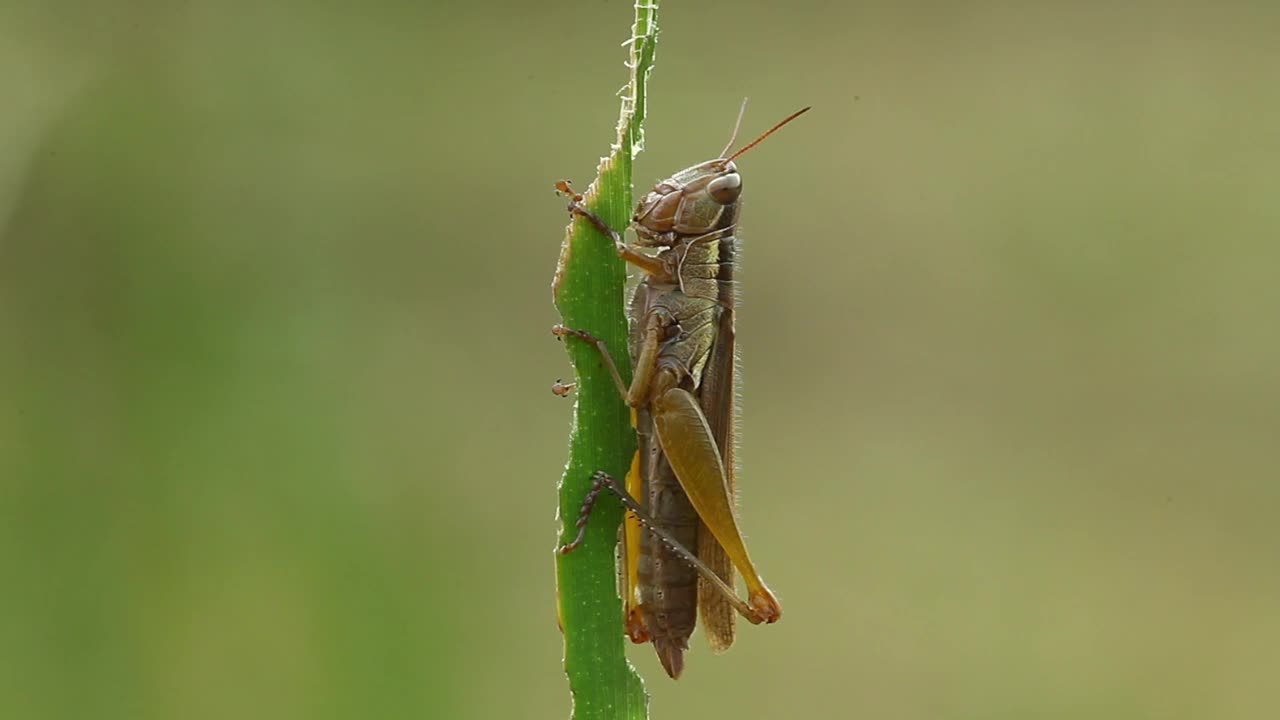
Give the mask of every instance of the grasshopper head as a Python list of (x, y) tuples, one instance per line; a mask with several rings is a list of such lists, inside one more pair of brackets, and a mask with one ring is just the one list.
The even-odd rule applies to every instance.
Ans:
[[(727, 154), (737, 136), (737, 126), (729, 143), (719, 157), (682, 170), (655, 186), (637, 205), (632, 223), (637, 235), (639, 245), (653, 247), (671, 247), (682, 239), (732, 227), (737, 219), (737, 202), (742, 190), (742, 179), (733, 161), (781, 127), (807, 111), (806, 107), (773, 126), (759, 137), (731, 155)], [(740, 110), (738, 121), (743, 117)]]
[(638, 204), (632, 221), (641, 244), (648, 246), (670, 246), (678, 236), (694, 236), (731, 226), (736, 218), (736, 203), (742, 188), (741, 176), (732, 160), (717, 158), (680, 171), (658, 184)]

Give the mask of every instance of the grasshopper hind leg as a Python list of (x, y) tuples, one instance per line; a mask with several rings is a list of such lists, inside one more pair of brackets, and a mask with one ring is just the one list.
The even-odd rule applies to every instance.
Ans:
[(557, 552), (566, 554), (576, 549), (584, 541), (587, 523), (601, 492), (607, 490), (619, 498), (622, 503), (634, 516), (636, 520), (683, 559), (690, 564), (747, 619), (754, 624), (772, 619), (757, 610), (737, 596), (736, 592), (722, 580), (718, 574), (663, 528), (655, 523), (641, 504), (633, 497), (614, 478), (604, 471), (596, 471), (592, 478), (592, 487), (585, 496), (577, 523), (578, 532), (574, 540), (560, 547)]

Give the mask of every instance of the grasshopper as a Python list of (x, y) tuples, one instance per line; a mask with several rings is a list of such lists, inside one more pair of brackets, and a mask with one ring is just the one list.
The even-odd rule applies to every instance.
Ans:
[[(691, 166), (658, 183), (637, 205), (631, 224), (637, 239), (632, 245), (587, 208), (564, 180), (556, 187), (570, 196), (569, 208), (613, 239), (620, 258), (644, 272), (629, 307), (632, 384), (626, 386), (606, 345), (584, 331), (555, 326), (556, 336), (573, 336), (596, 346), (633, 415), (639, 446), (624, 487), (603, 471), (596, 473), (578, 519), (579, 534), (559, 551), (570, 552), (582, 542), (588, 517), (601, 490), (608, 489), (629, 509), (623, 526), (621, 575), (626, 634), (636, 643), (651, 641), (667, 674), (678, 679), (695, 623), (695, 604), (714, 653), (728, 649), (735, 637), (735, 610), (751, 623), (773, 623), (781, 617), (781, 606), (751, 561), (736, 520), (735, 409), (736, 366), (735, 313), (736, 228), (742, 182), (734, 160), (809, 108), (805, 107), (779, 123), (730, 156), (738, 127), (719, 157)], [(735, 567), (744, 577), (749, 599), (744, 602), (735, 592)], [(556, 382), (555, 394), (565, 395), (572, 387)]]

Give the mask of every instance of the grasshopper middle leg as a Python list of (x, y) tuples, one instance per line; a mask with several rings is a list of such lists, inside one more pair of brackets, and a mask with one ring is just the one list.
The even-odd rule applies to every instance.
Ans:
[[(604, 341), (583, 330), (570, 328), (558, 324), (552, 327), (552, 334), (560, 338), (568, 336), (576, 337), (594, 346), (598, 351), (617, 388), (624, 398), (628, 395), (628, 386), (623, 380), (619, 370), (610, 353)], [(557, 382), (552, 389), (552, 393), (563, 396), (567, 394), (572, 388)], [(562, 392), (561, 388), (569, 388)]]

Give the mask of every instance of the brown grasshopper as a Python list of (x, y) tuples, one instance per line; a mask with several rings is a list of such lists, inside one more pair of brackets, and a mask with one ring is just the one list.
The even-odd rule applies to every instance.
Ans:
[[(631, 224), (637, 239), (632, 245), (584, 206), (564, 180), (556, 186), (571, 197), (569, 211), (587, 218), (602, 232), (614, 239), (619, 256), (645, 273), (630, 303), (630, 358), (634, 366), (632, 384), (624, 384), (606, 344), (583, 331), (556, 326), (557, 336), (575, 336), (596, 346), (633, 414), (639, 446), (624, 488), (603, 471), (597, 472), (578, 519), (579, 535), (560, 552), (571, 552), (583, 539), (587, 520), (600, 492), (606, 488), (618, 496), (629, 511), (623, 526), (622, 579), (626, 632), (634, 642), (652, 641), (661, 663), (672, 678), (679, 677), (698, 608), (712, 651), (726, 651), (735, 638), (734, 610), (754, 624), (778, 621), (782, 607), (754, 568), (735, 518), (735, 311), (736, 227), (742, 182), (733, 160), (806, 111), (807, 107), (791, 115), (730, 156), (737, 129), (721, 156), (680, 171), (658, 184), (638, 203)], [(743, 574), (749, 596), (745, 602), (734, 591), (734, 568)], [(564, 395), (571, 387), (558, 382), (553, 390)], [(658, 248), (656, 255), (643, 252), (639, 248)]]

